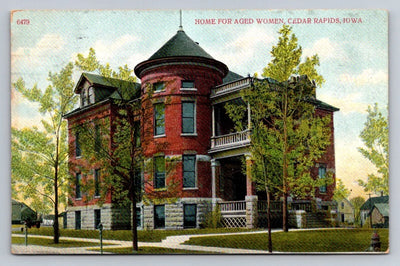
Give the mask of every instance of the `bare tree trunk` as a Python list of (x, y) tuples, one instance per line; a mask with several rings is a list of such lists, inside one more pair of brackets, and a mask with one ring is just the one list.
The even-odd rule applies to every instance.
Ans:
[(268, 188), (266, 185), (267, 201), (267, 213), (268, 231), (268, 250), (271, 254), (272, 252), (272, 243), (271, 226), (271, 216), (270, 199), (270, 193)]
[(58, 215), (59, 217), (58, 208), (58, 170), (59, 164), (58, 166), (59, 156), (59, 152), (58, 148), (59, 144), (59, 138), (57, 135), (56, 144), (56, 157), (54, 165), (55, 170), (54, 175), (54, 196), (55, 194), (54, 203), (54, 212), (55, 214), (53, 226), (54, 237), (53, 240), (55, 244), (59, 244), (59, 228)]
[(137, 228), (137, 224), (136, 207), (136, 195), (134, 195), (134, 196), (132, 199), (132, 243), (133, 251), (136, 252), (138, 251), (138, 243)]
[(288, 216), (287, 207), (287, 189), (288, 167), (287, 158), (288, 142), (287, 121), (287, 103), (287, 96), (287, 91), (286, 90), (284, 94), (284, 98), (283, 127), (283, 134), (284, 132), (283, 141), (283, 194), (283, 206), (282, 210), (283, 214), (283, 223), (282, 227), (284, 232), (288, 232), (288, 219), (287, 214)]

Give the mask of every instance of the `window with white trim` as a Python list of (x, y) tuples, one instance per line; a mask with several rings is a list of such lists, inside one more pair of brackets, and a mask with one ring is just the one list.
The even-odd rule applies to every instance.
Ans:
[(182, 80), (181, 83), (181, 88), (184, 89), (194, 89), (195, 87), (194, 81), (192, 80)]
[[(326, 165), (320, 165), (318, 169), (318, 175), (320, 179), (325, 179), (326, 175)], [(320, 186), (319, 189), (320, 193), (325, 193), (327, 192), (327, 188), (325, 183), (324, 185)]]
[(157, 83), (153, 83), (153, 88), (154, 92), (158, 92), (166, 90), (165, 89), (165, 83), (163, 82), (155, 82)]
[(186, 188), (192, 188), (196, 187), (196, 155), (184, 155), (182, 156), (183, 174), (183, 187)]
[(155, 136), (164, 135), (165, 133), (165, 107), (164, 103), (154, 104), (154, 134)]
[(195, 102), (191, 101), (186, 101), (182, 102), (182, 133), (185, 134), (194, 134), (195, 132), (196, 119), (195, 118)]
[(94, 172), (94, 192), (95, 190), (94, 196), (96, 197), (100, 197), (100, 169), (95, 169)]
[(165, 157), (163, 156), (156, 156), (158, 157), (154, 157), (154, 188), (165, 188)]
[(197, 205), (195, 204), (184, 204), (184, 228), (196, 228), (197, 224)]
[(161, 228), (165, 228), (165, 205), (154, 205), (154, 228), (156, 229)]
[(75, 198), (78, 199), (82, 198), (81, 187), (81, 183), (82, 177), (81, 173), (76, 173), (75, 186)]

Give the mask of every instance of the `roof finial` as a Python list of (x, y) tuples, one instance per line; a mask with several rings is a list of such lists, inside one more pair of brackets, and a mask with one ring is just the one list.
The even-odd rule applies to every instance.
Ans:
[(182, 20), (182, 10), (180, 10), (180, 22), (179, 31), (183, 31)]

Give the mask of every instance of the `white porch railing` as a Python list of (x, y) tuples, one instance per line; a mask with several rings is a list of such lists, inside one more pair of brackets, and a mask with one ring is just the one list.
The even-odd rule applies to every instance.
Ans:
[(226, 146), (231, 146), (239, 144), (245, 144), (250, 143), (250, 131), (248, 130), (244, 130), (246, 131), (237, 132), (219, 136), (215, 136), (211, 138), (211, 148), (218, 148)]
[(227, 94), (235, 91), (240, 90), (243, 88), (250, 86), (251, 80), (251, 78), (245, 78), (240, 80), (239, 80), (226, 84), (215, 87), (211, 92), (211, 98), (217, 97), (221, 95)]
[(219, 202), (218, 204), (220, 208), (221, 214), (233, 212), (238, 212), (247, 210), (246, 209), (246, 202), (244, 201), (226, 201), (224, 202)]

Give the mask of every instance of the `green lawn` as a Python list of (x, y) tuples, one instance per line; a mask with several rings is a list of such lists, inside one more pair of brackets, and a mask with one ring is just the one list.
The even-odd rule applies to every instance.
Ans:
[[(196, 229), (174, 230), (138, 230), (138, 240), (144, 242), (160, 242), (168, 236), (178, 235), (195, 234), (225, 233), (232, 232), (240, 232), (251, 231), (250, 229), (236, 228), (220, 228), (216, 229)], [(60, 229), (60, 235), (70, 237), (95, 238), (99, 238), (99, 230), (84, 230), (64, 229)], [(117, 240), (121, 240), (132, 241), (132, 232), (129, 230), (103, 230), (103, 239)], [(42, 227), (38, 229), (34, 228), (28, 229), (28, 234), (32, 235), (40, 235), (53, 236), (53, 227)], [(23, 233), (21, 232), (12, 232), (15, 233)]]
[[(370, 229), (334, 229), (330, 230), (300, 231), (292, 231), (287, 233), (279, 232), (272, 234), (273, 250), (285, 252), (360, 252), (364, 251), (370, 246), (371, 236), (373, 231)], [(267, 234), (251, 234), (247, 235), (224, 236), (212, 237), (193, 237), (184, 244), (205, 246), (224, 247), (263, 250), (268, 250), (267, 238)], [(388, 229), (379, 229), (378, 233), (382, 242), (381, 251), (386, 251), (388, 248)]]
[[(66, 247), (64, 248), (73, 247), (82, 247), (95, 246), (99, 246), (99, 243), (85, 242), (80, 241), (62, 240), (59, 241), (59, 244), (54, 244), (53, 239), (36, 238), (29, 235), (28, 240), (28, 245), (38, 245), (52, 247)], [(12, 237), (12, 244), (25, 244), (25, 238), (23, 237)]]
[[(216, 253), (205, 252), (197, 251), (192, 251), (176, 249), (157, 247), (140, 247), (138, 253), (136, 254), (165, 254), (163, 255), (170, 254), (218, 254)], [(103, 252), (119, 254), (133, 254), (132, 249), (133, 248), (103, 248)], [(100, 248), (92, 248), (88, 249), (91, 250), (100, 251)]]

